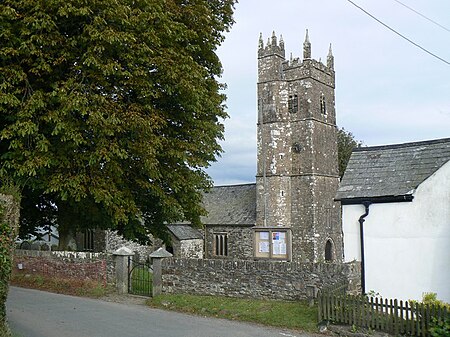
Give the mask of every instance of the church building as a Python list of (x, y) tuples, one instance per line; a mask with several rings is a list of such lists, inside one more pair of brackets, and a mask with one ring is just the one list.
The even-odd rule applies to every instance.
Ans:
[(303, 47), (303, 60), (295, 58), (286, 59), (284, 42), (281, 36), (278, 42), (275, 32), (265, 45), (260, 35), (258, 51), (258, 66), (257, 161), (256, 184), (251, 184), (214, 187), (210, 192), (204, 195), (204, 204), (209, 216), (201, 218), (204, 224), (205, 258), (248, 259), (265, 259), (302, 262), (342, 261), (342, 235), (340, 205), (333, 200), (339, 184), (337, 150), (337, 134), (335, 104), (335, 82), (334, 59), (330, 48), (325, 64), (311, 58), (311, 44), (307, 32)]

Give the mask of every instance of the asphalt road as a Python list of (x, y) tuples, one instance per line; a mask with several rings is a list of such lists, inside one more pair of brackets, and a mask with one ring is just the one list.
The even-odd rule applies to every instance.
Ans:
[(201, 317), (154, 309), (141, 305), (122, 304), (63, 295), (28, 289), (11, 287), (9, 292), (7, 304), (7, 316), (10, 327), (17, 336), (24, 337), (254, 337), (309, 337), (300, 333), (219, 319)]

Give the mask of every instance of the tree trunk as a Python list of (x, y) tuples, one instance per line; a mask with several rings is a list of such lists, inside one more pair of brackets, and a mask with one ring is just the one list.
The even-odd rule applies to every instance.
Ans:
[(12, 263), (14, 247), (14, 241), (18, 233), (19, 219), (20, 201), (9, 195), (0, 194), (0, 337), (10, 336), (10, 332), (6, 322), (6, 307), (5, 305), (7, 297), (10, 277), (12, 268)]
[(75, 227), (74, 218), (75, 216), (71, 210), (70, 205), (63, 201), (57, 203), (58, 211), (58, 228), (59, 242), (58, 246), (59, 250), (77, 250), (73, 248), (74, 235), (74, 225)]

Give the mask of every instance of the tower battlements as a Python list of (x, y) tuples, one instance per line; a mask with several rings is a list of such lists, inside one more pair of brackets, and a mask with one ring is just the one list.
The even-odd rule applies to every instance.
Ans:
[(262, 33), (260, 33), (258, 51), (258, 56), (259, 58), (263, 57), (276, 55), (280, 57), (285, 58), (285, 49), (284, 42), (281, 34), (280, 37), (280, 41), (278, 45), (277, 38), (274, 31), (271, 36), (273, 37), (267, 39), (268, 40), (266, 46), (264, 46), (263, 38)]
[(311, 58), (311, 46), (307, 29), (305, 40), (303, 44), (303, 62), (299, 57), (293, 58), (291, 53), (289, 61), (285, 57), (285, 45), (281, 34), (278, 42), (275, 32), (272, 33), (272, 37), (268, 39), (267, 44), (264, 44), (262, 34), (260, 34), (259, 40), (258, 55), (259, 83), (274, 80), (287, 80), (311, 77), (323, 82), (334, 87), (334, 57), (332, 53), (331, 44), (328, 52), (326, 65), (320, 61)]

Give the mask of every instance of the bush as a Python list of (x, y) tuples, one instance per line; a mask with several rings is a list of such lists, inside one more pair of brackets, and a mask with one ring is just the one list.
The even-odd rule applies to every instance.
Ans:
[[(10, 238), (10, 227), (7, 223), (2, 221), (0, 224), (0, 337), (9, 336), (9, 332), (8, 328), (6, 324), (6, 310), (5, 303), (7, 298), (9, 277), (11, 273), (11, 249), (12, 241)], [(3, 219), (0, 208), (0, 219)]]
[[(446, 337), (450, 336), (450, 316), (447, 315), (444, 319), (433, 318), (430, 323), (429, 332), (432, 337)], [(422, 297), (422, 304), (444, 308), (446, 308), (448, 313), (450, 310), (450, 304), (438, 299), (437, 298), (437, 293), (424, 293)], [(410, 303), (414, 305), (417, 301), (410, 300)]]
[(448, 316), (446, 319), (442, 320), (433, 319), (430, 325), (429, 331), (432, 337), (446, 337), (450, 336), (450, 319)]
[(9, 336), (11, 335), (6, 322), (6, 309), (5, 305), (7, 297), (9, 281), (10, 279), (12, 262), (11, 258), (14, 247), (14, 238), (17, 230), (19, 217), (19, 196), (13, 197), (10, 195), (0, 194), (0, 337)]
[(425, 304), (438, 306), (448, 308), (446, 309), (450, 311), (450, 304), (442, 301), (442, 300), (437, 299), (437, 294), (435, 293), (424, 293), (422, 299), (422, 303)]

